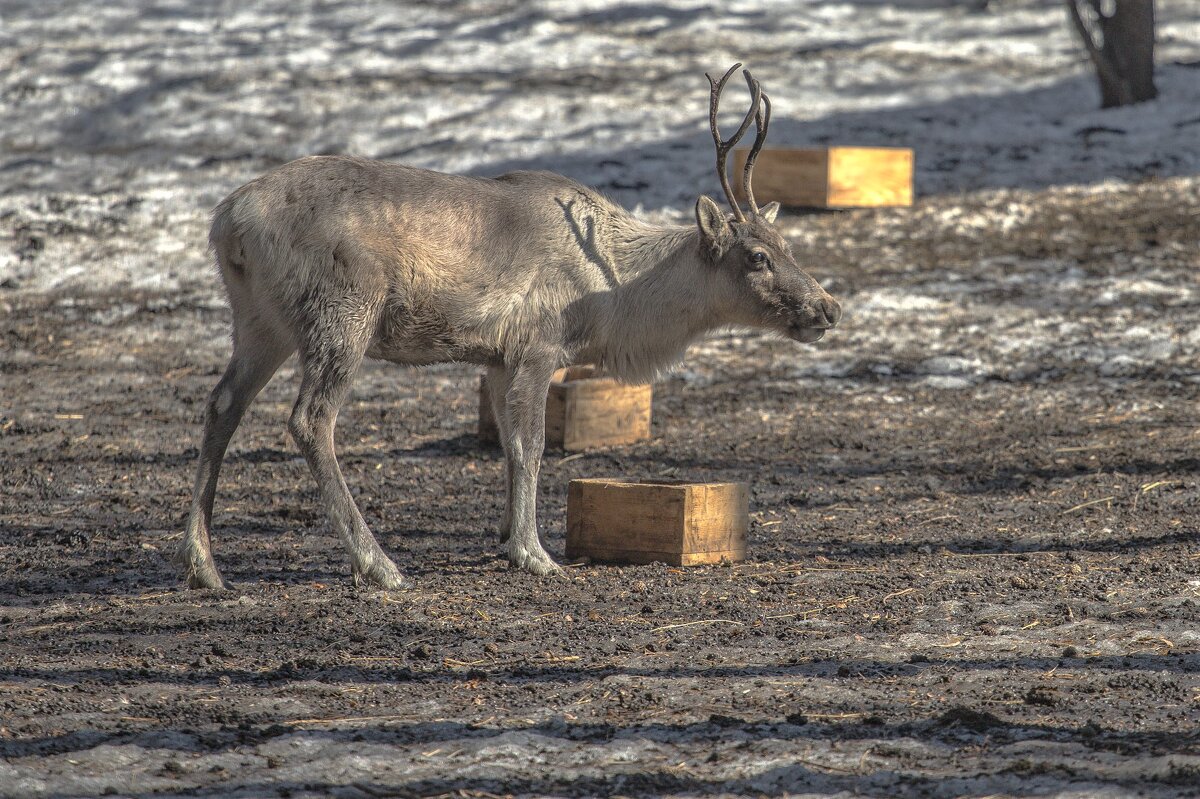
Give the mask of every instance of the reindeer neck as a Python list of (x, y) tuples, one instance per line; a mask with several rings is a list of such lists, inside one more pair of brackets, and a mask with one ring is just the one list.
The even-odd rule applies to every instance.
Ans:
[(695, 226), (656, 226), (629, 220), (612, 231), (612, 261), (618, 282), (608, 294), (603, 323), (594, 331), (601, 369), (628, 381), (648, 381), (681, 358), (689, 344), (709, 330), (724, 324), (719, 293), (709, 266), (701, 260), (699, 232)]

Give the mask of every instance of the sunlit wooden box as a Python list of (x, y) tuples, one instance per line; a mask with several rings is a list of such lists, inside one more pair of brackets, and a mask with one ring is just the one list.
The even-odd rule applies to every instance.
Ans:
[(568, 559), (588, 559), (604, 562), (639, 564), (658, 562), (679, 566), (739, 561), (744, 559), (749, 518), (747, 484), (740, 483), (637, 482), (607, 479), (580, 479), (570, 481), (568, 491), (566, 555)]
[[(910, 148), (829, 146), (813, 148), (764, 148), (756, 159), (752, 184), (756, 200), (761, 205), (774, 200), (786, 205), (825, 208), (910, 206), (913, 199), (913, 152)], [(739, 148), (735, 153), (732, 179), (738, 199), (745, 201), (741, 178), (748, 150)]]
[[(652, 406), (652, 388), (648, 385), (627, 385), (608, 377), (596, 376), (592, 366), (575, 366), (557, 371), (548, 391), (546, 411), (546, 445), (569, 451), (580, 451), (595, 447), (626, 444), (649, 438)], [(482, 440), (498, 444), (498, 430), (495, 423), (486, 376), (480, 382), (478, 435)]]

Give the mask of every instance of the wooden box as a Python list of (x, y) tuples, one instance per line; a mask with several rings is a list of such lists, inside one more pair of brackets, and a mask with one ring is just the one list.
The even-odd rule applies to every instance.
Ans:
[[(913, 150), (905, 148), (864, 147), (821, 147), (817, 148), (763, 148), (756, 161), (753, 178), (754, 195), (760, 205), (774, 200), (786, 205), (828, 208), (910, 206), (913, 198)], [(738, 199), (744, 201), (741, 176), (748, 150), (739, 148), (735, 151), (734, 166), (731, 178)]]
[(659, 562), (677, 566), (739, 561), (744, 559), (748, 519), (748, 487), (743, 483), (629, 482), (605, 479), (570, 480), (568, 491), (566, 555), (568, 559), (587, 558), (598, 561), (641, 564)]
[[(652, 390), (650, 385), (627, 385), (610, 378), (595, 376), (594, 367), (576, 366), (558, 370), (549, 389), (546, 410), (546, 445), (570, 451), (578, 451), (596, 447), (630, 443), (650, 437)], [(483, 441), (499, 442), (486, 376), (481, 379), (479, 395), (479, 436)]]

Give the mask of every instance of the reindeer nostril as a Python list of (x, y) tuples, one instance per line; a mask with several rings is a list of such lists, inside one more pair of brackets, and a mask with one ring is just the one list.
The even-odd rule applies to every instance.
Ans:
[(836, 325), (840, 319), (841, 315), (841, 308), (839, 303), (831, 297), (827, 297), (822, 302), (822, 310), (827, 323), (831, 326)]

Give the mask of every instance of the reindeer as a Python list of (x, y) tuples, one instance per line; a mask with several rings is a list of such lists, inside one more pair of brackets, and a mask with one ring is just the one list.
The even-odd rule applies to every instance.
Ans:
[[(209, 240), (233, 311), (233, 352), (226, 370), (208, 399), (187, 529), (177, 557), (191, 588), (224, 587), (211, 553), (210, 526), (217, 479), (228, 443), (250, 403), (289, 355), (298, 351), (302, 383), (287, 427), (315, 477), (330, 522), (349, 554), (354, 581), (392, 590), (406, 581), (369, 530), (344, 480), (334, 452), (334, 423), (364, 357), (415, 366), (454, 361), (485, 365), (506, 466), (506, 503), (499, 539), (511, 565), (542, 576), (559, 570), (539, 541), (534, 504), (544, 440), (544, 406), (553, 371), (568, 364), (591, 363), (621, 380), (644, 382), (681, 359), (688, 344), (712, 329), (735, 324), (775, 331), (800, 342), (815, 342), (840, 319), (840, 305), (797, 265), (790, 247), (773, 226), (779, 204), (757, 205), (751, 187), (752, 170), (770, 124), (771, 101), (746, 69), (752, 104), (733, 137), (723, 140), (716, 124), (720, 97), (737, 64), (710, 85), (710, 123), (721, 184), (733, 214), (728, 215), (707, 195), (697, 199), (695, 225), (657, 226), (640, 221), (595, 191), (554, 172), (520, 171), (489, 179), (444, 174), (386, 162), (339, 156), (307, 157), (285, 164), (234, 191), (215, 208)], [(731, 190), (725, 161), (754, 120), (758, 132), (742, 174), (748, 214), (741, 210)]]

